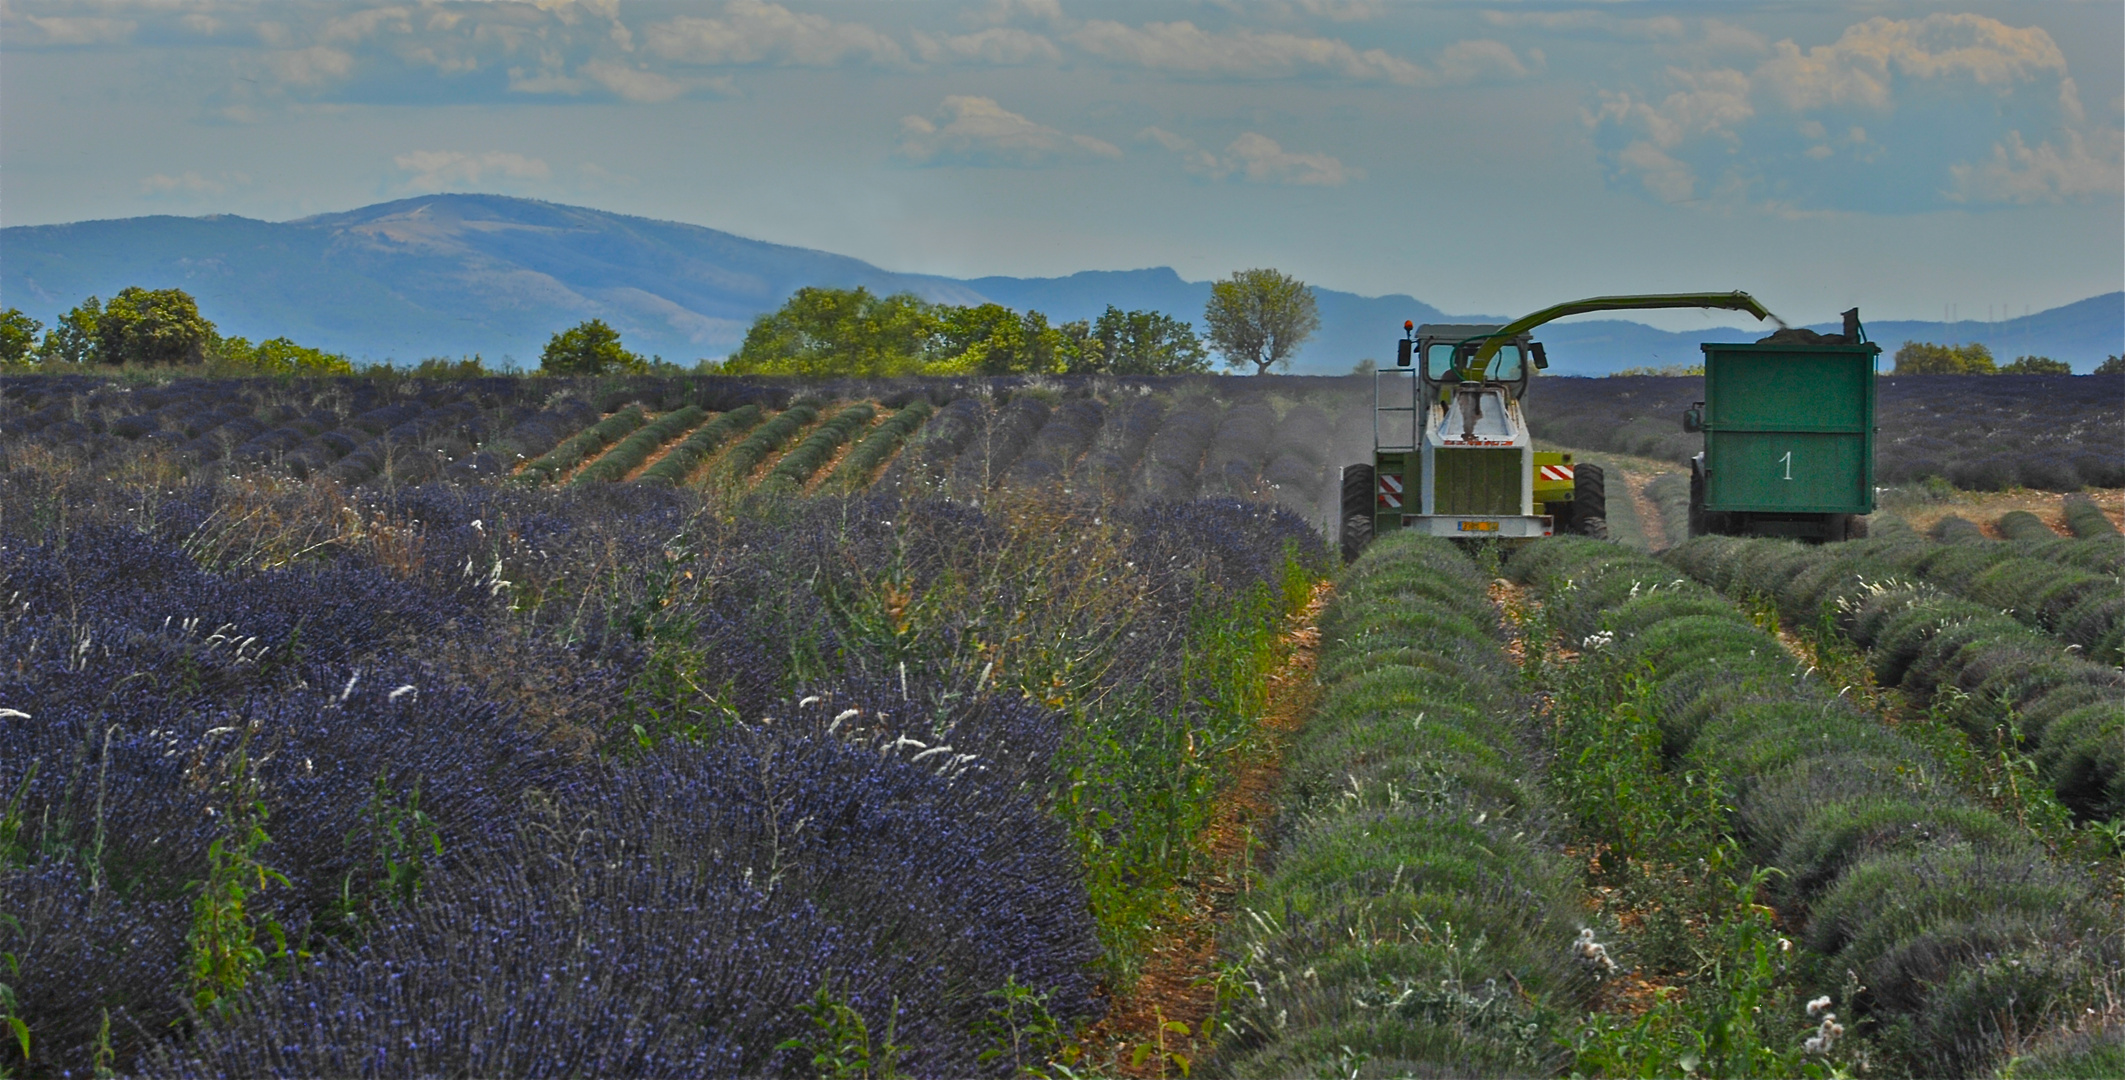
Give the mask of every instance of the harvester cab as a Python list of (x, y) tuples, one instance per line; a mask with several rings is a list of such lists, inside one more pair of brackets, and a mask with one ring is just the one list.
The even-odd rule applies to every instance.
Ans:
[(1533, 375), (1549, 366), (1545, 348), (1529, 334), (1534, 327), (1563, 316), (1601, 310), (1706, 307), (1746, 311), (1762, 319), (1770, 314), (1743, 292), (1599, 297), (1548, 308), (1506, 324), (1405, 324), (1395, 366), (1374, 372), (1374, 448), (1371, 462), (1346, 465), (1341, 476), (1340, 546), (1346, 559), (1354, 558), (1377, 533), (1403, 528), (1451, 538), (1526, 541), (1568, 532), (1606, 536), (1605, 478), (1597, 465), (1574, 462), (1570, 453), (1536, 451), (1522, 410)]

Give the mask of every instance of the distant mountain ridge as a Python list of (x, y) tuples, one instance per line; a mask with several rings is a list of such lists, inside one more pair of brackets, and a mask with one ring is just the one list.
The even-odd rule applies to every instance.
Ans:
[[(224, 332), (258, 338), (282, 335), (371, 362), (473, 354), (533, 365), (549, 334), (588, 317), (602, 317), (620, 328), (631, 348), (682, 362), (735, 350), (751, 321), (803, 286), (866, 287), (878, 292), (911, 291), (937, 302), (968, 304), (988, 301), (1045, 312), (1056, 321), (1095, 317), (1107, 306), (1159, 310), (1199, 321), (1210, 283), (1185, 281), (1170, 268), (1083, 272), (1059, 278), (986, 277), (969, 280), (892, 272), (851, 257), (760, 241), (705, 227), (504, 196), (447, 194), (415, 198), (279, 223), (223, 215), (193, 218), (158, 216), (0, 229), (0, 300), (46, 322), (91, 294), (107, 296), (128, 285), (185, 288)], [(1998, 323), (1870, 323), (1869, 335), (1891, 353), (1905, 340), (1985, 343), (2003, 359), (2029, 352), (2067, 360), (2085, 372), (2105, 355), (2125, 351), (2125, 291)], [(1502, 316), (1449, 315), (1409, 295), (1367, 296), (1317, 288), (1322, 328), (1297, 356), (1295, 372), (1345, 373), (1360, 359), (1388, 360), (1402, 321), (1502, 321)], [(1724, 328), (1675, 334), (1630, 321), (1593, 319), (1555, 323), (1540, 332), (1559, 373), (1597, 374), (1626, 367), (1696, 362), (1699, 342), (1751, 338), (1752, 332)]]

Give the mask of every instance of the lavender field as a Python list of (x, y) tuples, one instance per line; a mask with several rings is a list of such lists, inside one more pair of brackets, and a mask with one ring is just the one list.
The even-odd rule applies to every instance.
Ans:
[[(1659, 1076), (1686, 1052), (1723, 1075), (1910, 1074), (2100, 1056), (2115, 1042), (2117, 851), (2102, 839), (2125, 803), (2116, 532), (2091, 503), (2069, 506), (2072, 538), (2035, 519), (1900, 530), (1887, 514), (1875, 541), (1817, 549), (1777, 541), (1693, 542), (1658, 562), (1595, 542), (1520, 553), (1391, 543), (1344, 572), (1320, 532), (1337, 469), (1370, 449), (1369, 382), (1280, 378), (795, 381), (683, 378), (104, 380), (29, 376), (0, 383), (0, 623), (0, 1059), (30, 1075), (1087, 1075), (1488, 1072)], [(1994, 376), (1969, 400), (1954, 379), (1883, 381), (1884, 482), (2065, 488), (2118, 483), (2120, 416), (2037, 380)], [(1561, 444), (1677, 460), (1691, 379), (1543, 381), (1527, 405), (1538, 435)], [(1833, 760), (1796, 735), (1717, 757), (1695, 731), (1814, 710), (1858, 750)], [(1904, 872), (2000, 878), (1974, 907), (1885, 915), (1865, 891)], [(1210, 925), (1219, 946), (1165, 997), (1174, 932)], [(1253, 784), (1282, 808), (1230, 855), (1230, 801)], [(1275, 694), (1324, 695), (1292, 743), (1263, 727)], [(1623, 994), (1632, 977), (1688, 989), (1648, 1012)], [(1292, 668), (1294, 627), (1319, 639), (1319, 667)], [(1757, 656), (1782, 618), (1800, 658)], [(1686, 1033), (1723, 1026), (1726, 1049), (1707, 1058)], [(1749, 680), (1728, 699), (1705, 680), (1730, 666)]]

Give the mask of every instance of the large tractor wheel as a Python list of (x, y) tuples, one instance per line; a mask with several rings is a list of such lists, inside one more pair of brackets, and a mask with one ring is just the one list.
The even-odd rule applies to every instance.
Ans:
[(1574, 492), (1572, 518), (1572, 529), (1580, 534), (1600, 539), (1607, 539), (1605, 476), (1602, 467), (1589, 463), (1580, 463), (1574, 467)]
[(1355, 464), (1343, 467), (1341, 481), (1341, 512), (1339, 542), (1341, 553), (1346, 562), (1355, 560), (1374, 535), (1375, 471), (1372, 464)]

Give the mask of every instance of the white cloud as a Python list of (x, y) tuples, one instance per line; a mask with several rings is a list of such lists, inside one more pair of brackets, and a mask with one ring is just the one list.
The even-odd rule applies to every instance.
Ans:
[(1686, 36), (1688, 30), (1682, 20), (1673, 16), (1659, 16), (1647, 18), (1628, 18), (1601, 11), (1578, 10), (1574, 11), (1529, 12), (1485, 11), (1482, 16), (1490, 25), (1511, 29), (1532, 29), (1559, 34), (1582, 34), (1631, 40), (1679, 40)]
[(1619, 164), (1636, 173), (1646, 190), (1662, 201), (1671, 203), (1689, 201), (1694, 197), (1697, 181), (1694, 170), (1687, 164), (1672, 157), (1650, 142), (1639, 140), (1628, 145), (1618, 156)]
[(511, 152), (491, 151), (479, 154), (456, 151), (423, 150), (398, 155), (392, 160), (397, 168), (412, 175), (405, 185), (408, 189), (434, 191), (457, 185), (476, 185), (496, 179), (538, 180), (547, 178), (552, 171), (543, 160)]
[(1080, 49), (1112, 63), (1193, 75), (1247, 78), (1286, 78), (1307, 75), (1324, 75), (1358, 81), (1380, 81), (1424, 87), (1470, 82), (1491, 74), (1522, 77), (1530, 70), (1507, 46), (1495, 41), (1459, 42), (1444, 49), (1435, 68), (1401, 58), (1379, 49), (1360, 50), (1341, 40), (1275, 31), (1206, 31), (1189, 22), (1151, 23), (1134, 27), (1107, 20), (1091, 20), (1069, 35), (1068, 40)]
[(2087, 139), (2077, 132), (2067, 131), (2063, 147), (2046, 140), (2030, 148), (2019, 131), (2010, 131), (2004, 141), (1995, 144), (1992, 158), (1979, 164), (1960, 164), (1950, 167), (1952, 188), (1946, 194), (1951, 201), (2031, 204), (2091, 196), (2116, 197), (2121, 194), (2121, 175), (2125, 175), (2125, 156), (2120, 153), (2119, 139), (2112, 137), (2110, 147), (2091, 151)]
[(313, 46), (307, 48), (267, 52), (263, 58), (272, 75), (283, 85), (314, 87), (343, 79), (353, 72), (355, 60), (350, 53), (325, 46)]
[(1277, 141), (1256, 132), (1244, 133), (1229, 144), (1221, 155), (1201, 149), (1191, 140), (1161, 128), (1148, 127), (1136, 134), (1137, 141), (1157, 144), (1180, 157), (1187, 171), (1218, 181), (1236, 177), (1251, 183), (1306, 186), (1340, 186), (1364, 176), (1363, 170), (1346, 164), (1327, 154), (1286, 152)]
[(826, 67), (853, 61), (896, 66), (907, 61), (906, 51), (891, 37), (863, 24), (836, 22), (822, 16), (792, 12), (780, 5), (749, 0), (734, 0), (719, 18), (683, 16), (648, 26), (644, 32), (645, 48), (654, 55), (671, 60), (704, 65), (739, 64), (775, 64), (787, 66)]
[(142, 178), (139, 188), (143, 195), (195, 195), (224, 193), (232, 188), (248, 185), (251, 181), (250, 175), (239, 172), (223, 172), (214, 177), (207, 177), (196, 171), (189, 171), (176, 175), (158, 173)]
[(951, 95), (944, 99), (934, 119), (911, 115), (902, 119), (902, 141), (897, 151), (900, 157), (917, 164), (952, 163), (1027, 167), (1068, 160), (1120, 158), (1121, 150), (1110, 143), (1089, 136), (1067, 134), (1006, 110), (991, 98)]
[(42, 38), (40, 44), (59, 45), (87, 45), (121, 43), (131, 37), (138, 25), (133, 20), (79, 16), (33, 16), (26, 16), (26, 21), (36, 28)]
[(563, 70), (547, 66), (534, 72), (523, 68), (509, 68), (508, 73), (508, 88), (511, 92), (537, 94), (556, 94), (579, 95), (589, 88), (589, 84), (585, 79), (569, 75)]
[[(1666, 68), (1669, 93), (1659, 98), (1630, 91), (1604, 92), (1586, 118), (1619, 176), (1635, 176), (1655, 197), (1677, 202), (1699, 189), (1699, 174), (1720, 176), (1715, 196), (1785, 187), (1779, 198), (1791, 202), (1793, 182), (1813, 186), (1811, 197), (1886, 208), (1948, 180), (1940, 197), (1970, 203), (2054, 201), (2117, 192), (2121, 169), (2114, 127), (2088, 132), (2077, 91), (2057, 44), (2043, 27), (2016, 27), (1976, 14), (1935, 14), (1908, 20), (1874, 18), (1848, 26), (1833, 43), (1805, 48), (1790, 39), (1778, 41), (1755, 67)], [(1987, 125), (1996, 133), (1990, 160), (1967, 162), (1969, 130), (1942, 131), (1934, 120), (1901, 120), (1927, 112), (1902, 108), (1905, 99), (1958, 103), (1971, 124)], [(2056, 122), (2058, 134), (2031, 147), (2015, 127)], [(2021, 85), (2056, 81), (2057, 89), (2007, 104)], [(1899, 177), (1851, 172), (1887, 163), (1906, 173)], [(1782, 173), (1803, 160), (1828, 173)]]
[(967, 23), (985, 26), (1001, 26), (1020, 20), (1058, 23), (1064, 19), (1059, 0), (989, 0), (985, 4), (963, 10), (959, 16)]
[(998, 66), (1057, 61), (1061, 58), (1060, 50), (1045, 36), (1016, 28), (994, 27), (973, 33), (939, 38), (917, 31), (912, 36), (916, 54), (925, 63), (964, 62), (984, 63)]
[(584, 64), (578, 69), (581, 74), (597, 82), (616, 95), (630, 101), (645, 103), (654, 103), (668, 101), (685, 93), (687, 86), (678, 80), (653, 72), (601, 60), (595, 60)]
[(1894, 20), (1878, 17), (1848, 28), (1836, 43), (1803, 50), (1789, 39), (1775, 44), (1775, 55), (1758, 68), (1757, 76), (1793, 110), (1852, 104), (1883, 110), (1890, 106), (1895, 77), (1917, 80), (1963, 79), (2002, 92), (2039, 77), (2065, 75), (2066, 60), (2049, 34), (2040, 27), (2016, 28), (1982, 15), (1936, 13), (1917, 20)]

